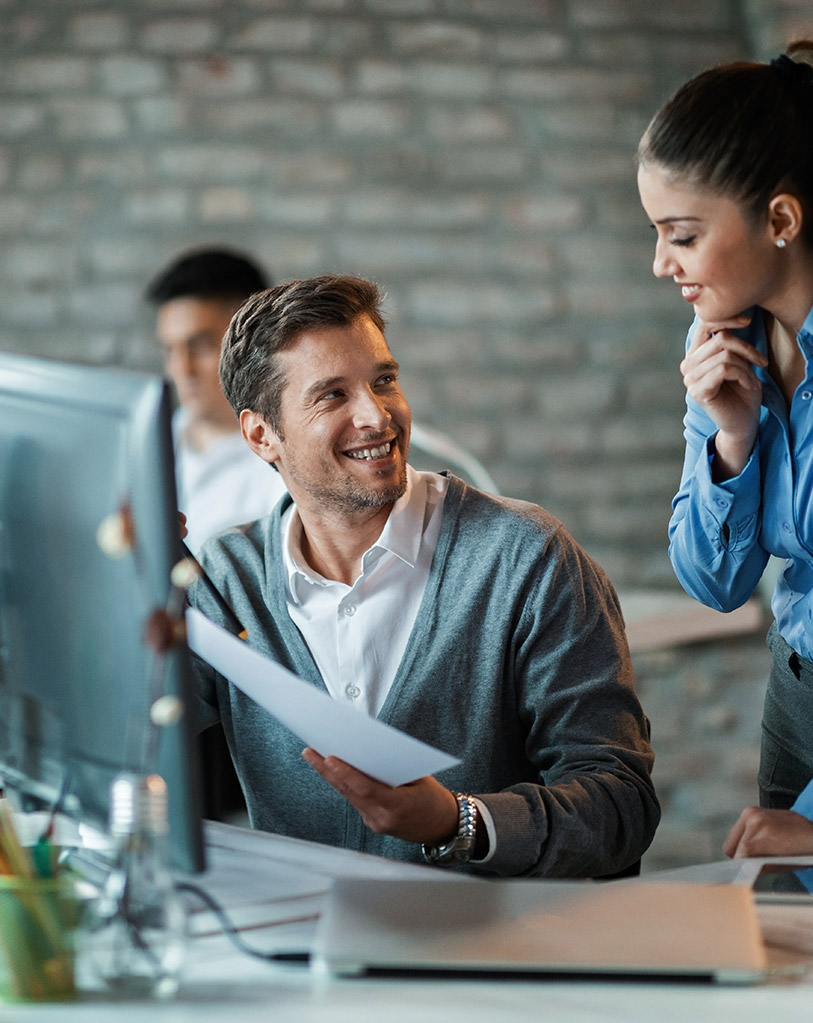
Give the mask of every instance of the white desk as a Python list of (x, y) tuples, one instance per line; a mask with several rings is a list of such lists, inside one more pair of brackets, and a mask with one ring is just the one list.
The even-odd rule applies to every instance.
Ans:
[[(474, 1023), (543, 1020), (547, 1023), (629, 1023), (633, 1020), (685, 1023), (710, 1020), (737, 1023), (809, 1023), (813, 1016), (813, 953), (810, 974), (756, 986), (711, 986), (689, 983), (533, 980), (503, 980), (337, 979), (314, 976), (306, 966), (267, 963), (239, 954), (222, 935), (212, 933), (210, 916), (194, 916), (189, 962), (176, 1000), (166, 1003), (117, 1003), (88, 994), (75, 1004), (0, 1007), (0, 1018), (29, 1023), (144, 1023), (202, 1023), (211, 1019), (244, 1023), (365, 1023), (376, 1019), (391, 1023), (434, 1023), (454, 1019)], [(241, 930), (245, 940), (262, 949), (306, 949), (331, 876), (405, 877), (432, 872), (430, 868), (407, 866), (354, 853), (212, 824), (206, 832), (212, 863), (207, 873), (193, 880), (221, 900), (242, 928), (254, 921), (258, 926)], [(658, 877), (678, 881), (743, 881), (758, 861), (726, 862), (665, 873)], [(813, 907), (809, 923), (813, 935)]]

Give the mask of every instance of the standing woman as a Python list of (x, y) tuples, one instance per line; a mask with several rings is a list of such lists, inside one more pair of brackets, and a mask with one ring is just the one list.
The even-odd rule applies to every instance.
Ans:
[(722, 611), (734, 610), (752, 596), (771, 554), (785, 561), (772, 598), (774, 621), (767, 637), (772, 659), (764, 712), (759, 782), (761, 807), (745, 810), (723, 846), (729, 856), (813, 851), (813, 355), (813, 42), (797, 42), (771, 64), (737, 63), (706, 71), (682, 87), (653, 118), (638, 147), (638, 183), (642, 204), (657, 233), (654, 275), (673, 278), (695, 315), (681, 369), (687, 391), (685, 425), (686, 455), (669, 529), (670, 559), (683, 588), (701, 602)]

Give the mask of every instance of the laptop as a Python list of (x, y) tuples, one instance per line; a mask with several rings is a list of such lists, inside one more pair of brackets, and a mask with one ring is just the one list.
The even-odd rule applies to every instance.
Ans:
[(447, 883), (437, 880), (378, 880), (338, 879), (333, 882), (315, 937), (311, 960), (315, 967), (336, 975), (391, 973), (545, 976), (612, 975), (627, 978), (684, 978), (731, 983), (762, 981), (768, 963), (749, 886), (634, 881), (470, 880), (461, 884), (459, 875)]

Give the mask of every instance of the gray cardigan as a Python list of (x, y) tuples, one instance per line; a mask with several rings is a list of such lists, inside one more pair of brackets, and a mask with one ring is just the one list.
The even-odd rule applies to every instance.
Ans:
[[(650, 844), (660, 815), (650, 776), (653, 761), (644, 715), (633, 689), (633, 676), (618, 599), (605, 574), (547, 511), (529, 503), (486, 495), (452, 476), (444, 504), (441, 531), (422, 603), (392, 688), (379, 715), (384, 722), (460, 758), (462, 765), (443, 771), (439, 779), (447, 787), (479, 796), (496, 823), (497, 849), (486, 869), (500, 875), (589, 877), (617, 872), (637, 860)], [(210, 667), (196, 658), (201, 728), (221, 719), (247, 802), (251, 825), (257, 828), (405, 860), (421, 860), (421, 847), (367, 830), (358, 813), (299, 757), (304, 743)], [(250, 644), (321, 689), (325, 688), (310, 652), (287, 612), (282, 566), (280, 515), (291, 499), (286, 495), (269, 517), (222, 534), (205, 544), (200, 558), (213, 581), (248, 631)], [(190, 589), (190, 603), (221, 625), (224, 617), (199, 582)]]

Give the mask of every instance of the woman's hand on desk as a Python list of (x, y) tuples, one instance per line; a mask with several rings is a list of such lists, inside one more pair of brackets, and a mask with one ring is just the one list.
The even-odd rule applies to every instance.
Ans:
[(366, 826), (375, 833), (389, 835), (410, 842), (433, 845), (446, 841), (456, 833), (458, 817), (457, 801), (451, 791), (445, 788), (434, 777), (428, 776), (398, 787), (393, 787), (374, 779), (335, 757), (322, 758), (313, 748), (306, 748), (301, 755), (317, 772), (359, 812)]
[(744, 809), (722, 846), (724, 854), (732, 858), (741, 858), (761, 856), (789, 856), (813, 854), (813, 821), (791, 810), (767, 809), (752, 806)]

